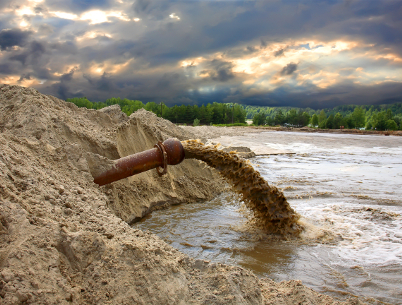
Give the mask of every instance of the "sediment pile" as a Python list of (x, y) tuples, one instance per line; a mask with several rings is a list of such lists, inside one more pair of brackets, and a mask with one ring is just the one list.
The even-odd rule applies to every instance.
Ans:
[(232, 184), (235, 191), (240, 193), (245, 204), (253, 213), (258, 225), (259, 225), (268, 232), (284, 236), (297, 235), (301, 232), (302, 228), (297, 222), (300, 217), (290, 206), (282, 192), (273, 186), (269, 186), (259, 172), (255, 170), (248, 161), (240, 157), (234, 152), (228, 152), (218, 149), (218, 145), (204, 145), (201, 141), (193, 140), (182, 141), (186, 154), (186, 158), (195, 158), (203, 161), (220, 172), (220, 174)]
[[(149, 123), (156, 118), (143, 112), (139, 117), (128, 118), (115, 106), (101, 111), (82, 109), (51, 96), (44, 95), (33, 89), (16, 86), (0, 85), (0, 304), (273, 304), (278, 300), (284, 304), (306, 303), (315, 304), (341, 304), (331, 298), (313, 291), (296, 281), (278, 283), (268, 280), (260, 280), (248, 270), (191, 258), (168, 245), (155, 235), (132, 228), (123, 219), (129, 221), (138, 210), (139, 215), (151, 208), (150, 202), (158, 203), (165, 189), (158, 189), (143, 184), (140, 179), (130, 184), (107, 187), (100, 187), (93, 183), (92, 171), (102, 171), (111, 161), (127, 153), (136, 153), (124, 143), (124, 137), (132, 136), (129, 142), (142, 138), (148, 139), (147, 134), (154, 134), (157, 139), (165, 134), (159, 126), (167, 123), (159, 120), (153, 125)], [(172, 174), (164, 183), (169, 186), (169, 190), (178, 197), (185, 196), (200, 185), (208, 186), (207, 181), (191, 184), (186, 176), (181, 178)], [(138, 207), (124, 210), (125, 201)], [(199, 164), (191, 170), (202, 170), (201, 161), (192, 161)], [(130, 135), (136, 129), (144, 135)], [(210, 184), (220, 184), (219, 180), (211, 179)], [(207, 198), (199, 188), (200, 199)]]
[[(154, 210), (174, 204), (187, 203), (211, 199), (222, 191), (225, 187), (225, 183), (214, 170), (207, 167), (197, 160), (184, 160), (180, 165), (168, 166), (167, 174), (161, 177), (157, 173), (155, 169), (118, 181), (106, 186), (102, 187), (111, 199), (108, 206), (121, 218), (131, 224), (143, 217)], [(115, 133), (116, 147), (120, 158), (152, 148), (158, 141), (162, 142), (169, 138), (176, 138), (183, 140), (195, 137), (195, 135), (178, 127), (171, 122), (158, 117), (153, 113), (142, 109), (132, 114), (124, 123), (118, 126)], [(92, 170), (93, 176), (97, 174)], [(104, 164), (106, 169), (108, 164)]]

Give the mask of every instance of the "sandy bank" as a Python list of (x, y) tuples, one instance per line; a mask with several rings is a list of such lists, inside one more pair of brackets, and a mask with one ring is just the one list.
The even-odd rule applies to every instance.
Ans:
[[(104, 187), (94, 185), (91, 173), (105, 169), (113, 159), (150, 148), (159, 140), (174, 136), (182, 140), (198, 136), (190, 131), (179, 128), (144, 111), (135, 113), (128, 118), (115, 106), (98, 111), (83, 109), (50, 96), (43, 95), (33, 89), (0, 84), (0, 304), (262, 304), (342, 304), (327, 296), (315, 292), (296, 281), (276, 283), (268, 279), (259, 279), (248, 270), (190, 258), (167, 244), (155, 235), (131, 228), (128, 223), (158, 207), (171, 204), (209, 199), (219, 193), (223, 185), (215, 172), (197, 161), (189, 160), (179, 166), (169, 169), (169, 175), (159, 179), (154, 170)], [(360, 300), (352, 299), (347, 304), (362, 304)]]

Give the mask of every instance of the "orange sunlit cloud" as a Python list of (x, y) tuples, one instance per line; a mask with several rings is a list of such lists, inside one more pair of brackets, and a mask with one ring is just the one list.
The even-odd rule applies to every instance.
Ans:
[(112, 74), (116, 74), (121, 72), (128, 68), (131, 63), (133, 63), (134, 59), (130, 59), (126, 61), (126, 62), (118, 64), (114, 63), (111, 61), (100, 63), (92, 63), (88, 69), (91, 74), (100, 75), (104, 73)]
[[(229, 101), (233, 96), (246, 104), (249, 100), (259, 105), (278, 97), (277, 103), (297, 103), (302, 99), (314, 99), (319, 104), (321, 98), (343, 101), (345, 90), (358, 90), (362, 102), (367, 100), (365, 87), (388, 83), (386, 92), (391, 92), (388, 85), (401, 83), (401, 90), (395, 84), (393, 93), (383, 100), (396, 100), (400, 95), (397, 90), (402, 91), (402, 55), (398, 43), (401, 30), (394, 13), (398, 9), (381, 0), (382, 7), (387, 8), (380, 12), (372, 2), (354, 1), (348, 4), (348, 14), (343, 14), (341, 7), (329, 2), (322, 3), (316, 0), (304, 5), (311, 13), (308, 18), (297, 10), (290, 14), (292, 7), (280, 1), (266, 1), (241, 3), (237, 1), (221, 1), (217, 7), (216, 1), (166, 2), (163, 6), (157, 1), (74, 1), (17, 0), (0, 9), (0, 16), (3, 27), (0, 31), (0, 76), (3, 82), (32, 84), (50, 94), (59, 94), (63, 97), (85, 91), (87, 97), (104, 98), (104, 90), (117, 90), (116, 95), (133, 96), (136, 90), (147, 99), (151, 100), (170, 96), (175, 104), (175, 93), (179, 100), (196, 103), (216, 101)], [(380, 25), (393, 30), (388, 31), (374, 30)], [(370, 7), (361, 17), (362, 7)], [(316, 93), (329, 91), (320, 97)], [(325, 15), (329, 10), (335, 15)]]
[[(214, 58), (224, 58), (224, 60), (233, 64), (232, 72), (236, 74), (243, 74), (247, 75), (242, 82), (245, 87), (250, 86), (264, 90), (272, 90), (287, 83), (301, 86), (308, 82), (322, 89), (325, 89), (344, 81), (356, 81), (367, 84), (377, 84), (379, 79), (391, 79), (395, 81), (402, 81), (402, 76), (399, 71), (390, 72), (386, 69), (371, 72), (363, 71), (363, 68), (359, 67), (352, 69), (349, 75), (341, 76), (342, 69), (339, 65), (339, 61), (342, 61), (344, 57), (364, 58), (366, 51), (363, 49), (368, 46), (362, 43), (351, 41), (332, 41), (326, 42), (309, 40), (284, 43), (275, 43), (263, 49), (254, 48), (258, 50), (249, 55), (245, 55), (241, 57), (234, 57), (226, 56), (219, 52), (202, 58), (187, 59), (181, 62), (181, 67), (186, 67), (191, 66), (197, 68), (199, 77), (204, 78), (211, 76), (204, 69), (203, 63), (210, 61)], [(298, 63), (297, 74), (296, 81), (287, 75), (281, 75), (280, 71), (289, 63)], [(399, 60), (398, 56), (376, 54), (372, 54), (372, 59), (385, 59), (395, 61)], [(309, 45), (309, 48), (300, 46)], [(275, 56), (280, 51), (280, 56)], [(350, 65), (350, 61), (346, 64)]]

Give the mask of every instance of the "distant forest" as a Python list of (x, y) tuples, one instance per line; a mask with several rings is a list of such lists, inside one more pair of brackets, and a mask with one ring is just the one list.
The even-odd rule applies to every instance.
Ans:
[(163, 103), (157, 104), (154, 102), (149, 102), (144, 105), (141, 101), (116, 98), (109, 99), (104, 102), (91, 102), (85, 98), (72, 98), (65, 100), (73, 103), (79, 107), (85, 107), (89, 109), (100, 109), (112, 105), (117, 104), (122, 108), (120, 109), (128, 115), (142, 108), (146, 110), (154, 112), (158, 116), (177, 124), (205, 125), (218, 124), (223, 124), (246, 125), (246, 111), (242, 105), (236, 104), (228, 104), (213, 102), (215, 103), (200, 106), (194, 105), (184, 105), (168, 107)]
[(227, 103), (219, 103), (215, 102), (200, 106), (194, 105), (176, 105), (169, 107), (162, 103), (149, 102), (145, 104), (138, 100), (133, 100), (117, 98), (113, 98), (109, 99), (104, 102), (92, 102), (85, 98), (71, 98), (66, 100), (73, 103), (79, 107), (85, 107), (89, 109), (100, 109), (111, 105), (118, 104), (122, 110), (128, 115), (142, 108), (153, 112), (157, 115), (177, 124), (202, 125), (217, 125), (221, 124), (228, 125), (246, 125), (246, 119), (252, 119), (254, 125), (287, 126), (300, 127), (307, 126), (331, 129), (348, 128), (361, 128), (383, 130), (402, 130), (402, 103), (398, 103), (382, 105), (370, 106), (345, 105), (332, 108), (316, 110), (309, 108), (279, 107), (249, 106), (244, 106), (239, 104)]
[(299, 127), (303, 126), (307, 126), (331, 129), (338, 129), (342, 126), (345, 128), (360, 128), (382, 130), (402, 130), (402, 103), (393, 103), (395, 104), (373, 105), (365, 105), (361, 106), (355, 105), (348, 105), (338, 106), (331, 108), (316, 110), (309, 108), (277, 107), (267, 107), (245, 106), (247, 114), (247, 119), (253, 119), (253, 123), (257, 125), (268, 125), (272, 126), (281, 125), (295, 126)]

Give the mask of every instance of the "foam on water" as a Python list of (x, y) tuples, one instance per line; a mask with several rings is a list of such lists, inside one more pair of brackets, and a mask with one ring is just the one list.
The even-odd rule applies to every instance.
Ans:
[[(275, 172), (278, 177), (285, 175), (287, 177), (291, 176), (294, 181), (308, 180), (308, 186), (304, 187), (302, 193), (306, 194), (308, 189), (309, 200), (298, 200), (296, 210), (309, 221), (326, 228), (342, 239), (332, 251), (337, 254), (343, 262), (360, 265), (402, 263), (402, 228), (401, 203), (402, 192), (400, 187), (402, 183), (401, 175), (402, 171), (402, 151), (400, 147), (366, 147), (352, 146), (328, 147), (298, 142), (289, 144), (279, 143), (275, 144), (267, 143), (266, 145), (272, 148), (293, 151), (302, 158), (283, 156), (279, 156), (274, 159), (259, 158), (260, 168), (263, 164), (271, 167), (269, 173)], [(319, 194), (324, 192), (329, 193), (329, 198), (321, 200)], [(330, 135), (330, 138), (338, 138), (340, 135)], [(281, 183), (281, 187), (287, 183), (276, 180)], [(359, 136), (348, 135), (352, 139)]]
[[(138, 224), (141, 228), (148, 228), (182, 251), (197, 258), (238, 265), (252, 269), (256, 274), (278, 280), (301, 279), (303, 283), (317, 290), (341, 297), (347, 294), (362, 295), (401, 305), (402, 295), (402, 195), (402, 138), (386, 137), (385, 141), (377, 136), (302, 134), (272, 133), (259, 135), (255, 140), (268, 145), (272, 148), (290, 150), (297, 154), (253, 158), (251, 163), (267, 181), (283, 190), (291, 207), (302, 216), (302, 221), (306, 230), (302, 236), (307, 243), (268, 241), (245, 230), (240, 226), (247, 221), (237, 207), (231, 204), (236, 198), (226, 195), (208, 203), (193, 204), (155, 213), (150, 219)], [(244, 137), (245, 144), (248, 139)]]
[[(365, 143), (353, 143), (359, 136), (348, 135), (349, 142), (337, 146), (332, 143), (317, 145), (313, 143), (267, 143), (267, 147), (295, 152), (297, 155), (279, 156), (272, 158), (258, 158), (256, 163), (264, 169), (263, 176), (277, 183), (278, 187), (283, 188), (290, 204), (302, 215), (308, 229), (310, 223), (319, 235), (319, 230), (328, 230), (336, 237), (333, 245), (325, 246), (330, 260), (320, 258), (322, 265), (342, 270), (342, 274), (347, 274), (352, 278), (358, 278), (357, 274), (351, 275), (350, 270), (364, 270), (367, 274), (364, 281), (356, 283), (352, 290), (361, 292), (371, 287), (370, 295), (381, 295), (380, 288), (389, 295), (386, 300), (393, 302), (400, 298), (401, 292), (396, 293), (395, 287), (402, 284), (401, 270), (402, 258), (402, 187), (402, 146), (399, 138), (394, 138), (399, 145), (394, 147), (376, 146), (376, 137), (364, 136)], [(317, 135), (331, 139), (340, 139), (340, 135)]]
[(341, 260), (343, 264), (366, 266), (372, 264), (402, 264), (402, 216), (397, 212), (392, 212), (393, 209), (379, 209), (376, 207), (365, 204), (363, 208), (358, 204), (348, 204), (345, 202), (338, 202), (330, 206), (321, 205), (316, 201), (312, 201), (307, 204), (300, 204), (298, 209), (309, 223), (313, 222), (320, 229), (325, 229), (329, 231), (340, 238), (330, 250)]

